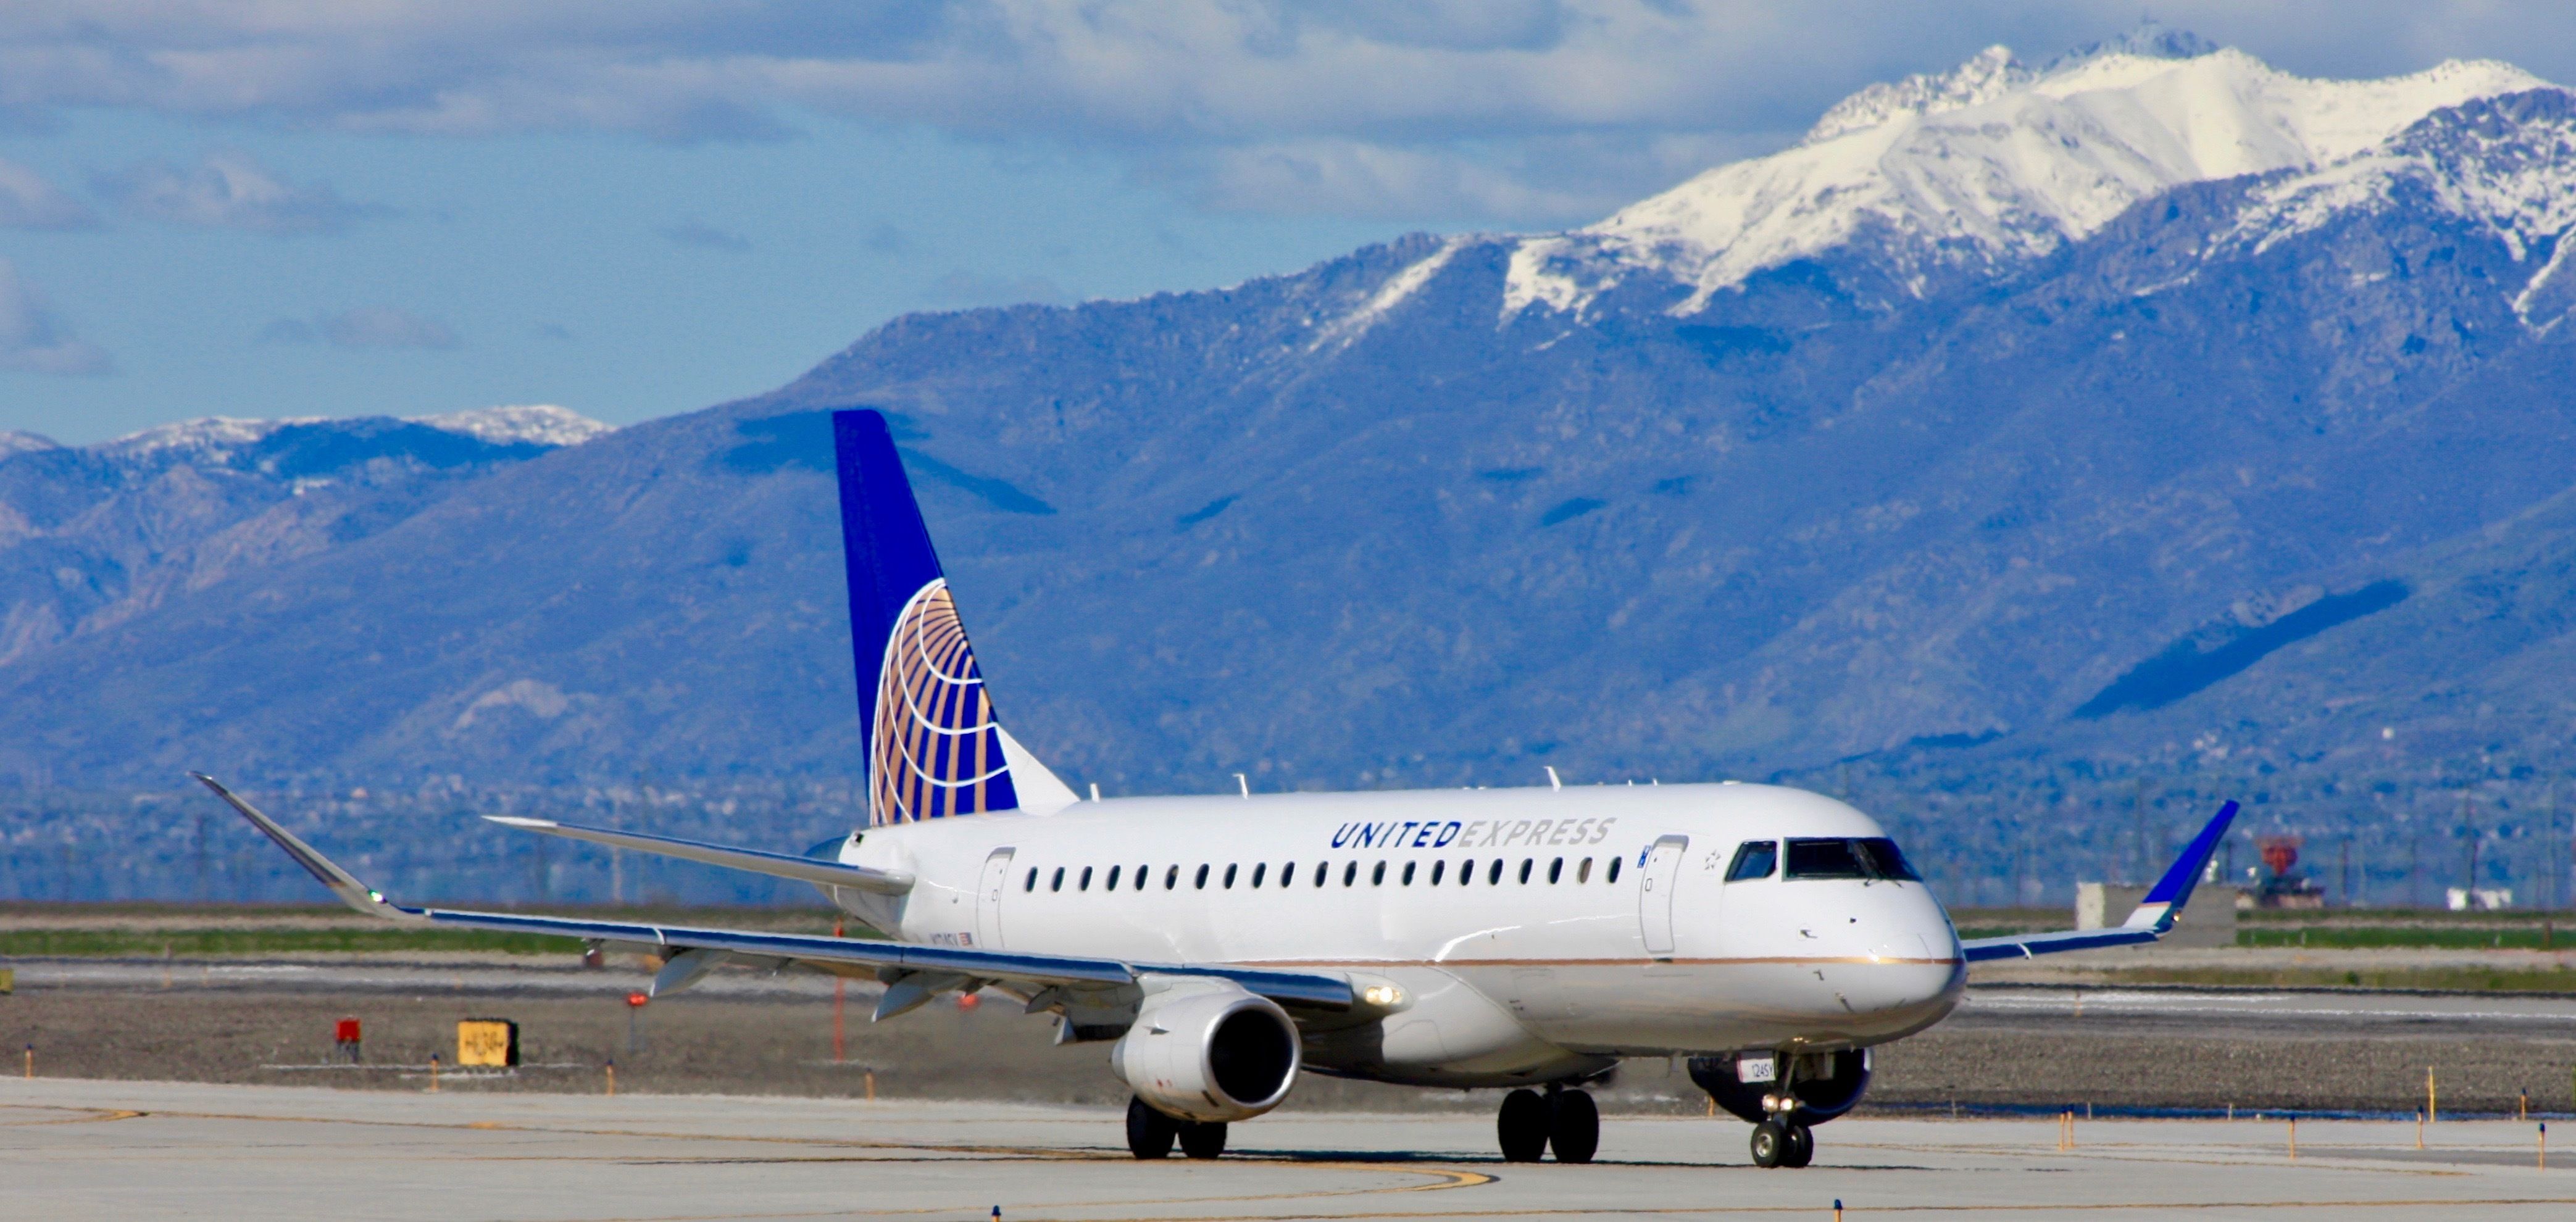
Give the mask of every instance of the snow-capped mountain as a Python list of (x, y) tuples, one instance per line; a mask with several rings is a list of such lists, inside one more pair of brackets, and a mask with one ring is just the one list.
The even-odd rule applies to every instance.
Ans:
[[(255, 446), (289, 430), (359, 431), (380, 430), (386, 418), (283, 417), (256, 419), (217, 416), (203, 417), (151, 427), (89, 448), (95, 453), (125, 459), (227, 454)], [(402, 422), (499, 445), (529, 445), (552, 448), (579, 444), (611, 431), (613, 427), (554, 405), (495, 406), (434, 415), (401, 418)]]
[(2360, 209), (2412, 207), (2466, 221), (2504, 246), (2526, 274), (2507, 283), (2517, 316), (2530, 326), (2554, 327), (2576, 303), (2576, 275), (2567, 271), (2575, 244), (2563, 240), (2576, 223), (2576, 93), (2546, 87), (2438, 111), (2389, 140), (2346, 158), (2263, 183), (2251, 191), (2246, 204), (2209, 254), (2215, 260), (2242, 250), (2256, 255)]
[(413, 422), (468, 435), (498, 444), (527, 443), (556, 447), (582, 444), (614, 430), (611, 426), (555, 405), (503, 406), (409, 418)]
[(63, 446), (29, 433), (0, 433), (0, 663), (130, 619), (184, 590), (336, 546), (396, 523), (473, 476), (601, 436), (609, 427), (555, 406), (513, 406), (405, 420), (386, 417), (250, 419), (207, 417), (158, 426), (96, 445)]
[(1865, 241), (1902, 292), (1920, 296), (1935, 276), (2025, 262), (2095, 233), (2140, 201), (2182, 186), (2285, 171), (2334, 174), (2343, 164), (2390, 156), (2389, 144), (2429, 114), (2470, 101), (2545, 87), (2548, 83), (2508, 63), (2452, 60), (2420, 72), (2381, 80), (2314, 80), (2283, 73), (2239, 51), (2171, 37), (2121, 41), (2032, 70), (1996, 46), (1948, 73), (1865, 89), (1832, 109), (1798, 145), (1777, 154), (1721, 166), (1583, 230), (1526, 239), (1515, 248), (1503, 308), (1578, 312), (1623, 280), (1670, 282), (1681, 290), (1670, 311), (1686, 315), (1757, 274)]

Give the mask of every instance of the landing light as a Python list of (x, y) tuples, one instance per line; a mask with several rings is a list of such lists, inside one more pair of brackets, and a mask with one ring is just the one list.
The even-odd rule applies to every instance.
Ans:
[(1388, 984), (1373, 984), (1362, 989), (1361, 998), (1366, 1004), (1375, 1007), (1392, 1007), (1402, 1002), (1403, 994), (1401, 988)]

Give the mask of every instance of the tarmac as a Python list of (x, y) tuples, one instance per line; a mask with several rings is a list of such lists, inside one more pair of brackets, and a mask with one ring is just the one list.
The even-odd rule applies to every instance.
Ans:
[(1224, 1159), (1138, 1163), (1125, 1152), (1116, 1110), (981, 1103), (712, 1096), (486, 1094), (454, 1085), (439, 1093), (35, 1078), (0, 1078), (0, 1212), (11, 1218), (760, 1219), (870, 1217), (1012, 1219), (1813, 1217), (1899, 1215), (2051, 1217), (2566, 1217), (2576, 1206), (2576, 1149), (2544, 1170), (2533, 1123), (2445, 1120), (2418, 1132), (2413, 1121), (2300, 1122), (2252, 1118), (2235, 1120), (1844, 1119), (1819, 1128), (1815, 1167), (1764, 1171), (1748, 1165), (1744, 1124), (1721, 1118), (1606, 1117), (1596, 1164), (1502, 1164), (1488, 1116), (1299, 1113), (1237, 1124)]

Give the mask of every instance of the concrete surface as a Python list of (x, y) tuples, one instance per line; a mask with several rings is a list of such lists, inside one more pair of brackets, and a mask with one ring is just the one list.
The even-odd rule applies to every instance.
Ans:
[(981, 1103), (877, 1102), (712, 1096), (494, 1095), (0, 1078), (0, 1212), (12, 1218), (761, 1219), (878, 1216), (1011, 1219), (1208, 1218), (1688, 1217), (1740, 1213), (1828, 1218), (1838, 1197), (1855, 1218), (1884, 1214), (2153, 1217), (2567, 1217), (2576, 1207), (2576, 1150), (2554, 1170), (2537, 1170), (2534, 1126), (2511, 1122), (2441, 1122), (2418, 1152), (2412, 1122), (2301, 1123), (2295, 1160), (2279, 1121), (2078, 1121), (2073, 1150), (2059, 1150), (2057, 1121), (1845, 1120), (1820, 1128), (1816, 1167), (1762, 1172), (1746, 1164), (1743, 1124), (1695, 1119), (1613, 1118), (1604, 1124), (1601, 1162), (1586, 1166), (1501, 1164), (1486, 1117), (1300, 1114), (1239, 1124), (1223, 1161), (1136, 1163), (1124, 1153), (1116, 1111)]

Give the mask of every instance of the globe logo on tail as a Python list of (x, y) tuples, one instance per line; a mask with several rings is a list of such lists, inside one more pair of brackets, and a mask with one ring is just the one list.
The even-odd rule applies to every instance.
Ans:
[(1017, 802), (981, 673), (944, 579), (935, 579), (915, 593), (897, 617), (879, 669), (870, 748), (870, 823), (877, 825), (1017, 808)]

